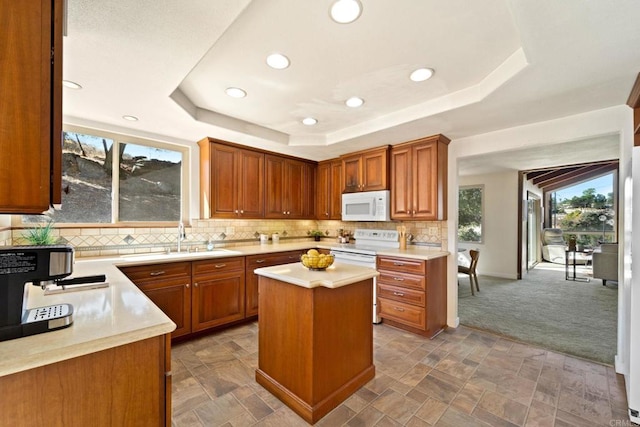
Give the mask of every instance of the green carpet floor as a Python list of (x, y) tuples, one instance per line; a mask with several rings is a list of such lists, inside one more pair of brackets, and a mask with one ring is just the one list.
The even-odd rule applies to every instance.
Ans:
[(472, 297), (467, 275), (459, 275), (459, 317), (462, 325), (489, 331), (517, 340), (560, 352), (607, 364), (613, 365), (617, 342), (617, 299), (618, 287), (616, 282), (609, 282), (604, 287), (599, 279), (592, 279), (588, 282), (565, 281), (563, 269), (549, 269), (534, 268), (526, 274), (523, 280), (510, 280), (479, 275), (480, 292)]

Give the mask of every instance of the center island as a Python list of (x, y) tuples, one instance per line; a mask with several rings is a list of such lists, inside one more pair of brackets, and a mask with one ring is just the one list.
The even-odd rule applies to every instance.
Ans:
[(375, 367), (373, 363), (373, 278), (379, 275), (375, 269), (339, 263), (334, 264), (323, 271), (311, 271), (298, 263), (256, 269), (255, 273), (259, 276), (259, 357), (256, 381), (308, 422), (314, 424), (375, 376)]

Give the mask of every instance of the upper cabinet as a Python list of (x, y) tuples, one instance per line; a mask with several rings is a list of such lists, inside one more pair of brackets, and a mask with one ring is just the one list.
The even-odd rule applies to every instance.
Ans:
[(286, 156), (282, 156), (259, 150), (246, 149), (239, 145), (208, 138), (198, 141), (200, 149), (200, 218), (242, 218), (246, 219), (267, 218), (315, 218), (315, 193), (312, 188), (315, 181), (316, 163)]
[(393, 146), (391, 150), (391, 218), (395, 220), (447, 220), (447, 153), (450, 140), (441, 134)]
[(354, 153), (341, 156), (342, 164), (342, 171), (344, 188), (343, 192), (348, 193), (366, 191), (373, 191), (389, 189), (388, 176), (389, 150), (388, 146), (378, 148)]
[(316, 218), (320, 220), (332, 219), (341, 220), (341, 197), (343, 188), (342, 163), (341, 159), (333, 159), (318, 163), (316, 186)]
[(259, 218), (264, 216), (264, 171), (265, 157), (263, 153), (222, 144), (205, 139), (200, 141), (201, 169), (201, 190), (200, 205), (202, 218), (212, 217), (221, 218)]
[(299, 160), (273, 155), (265, 155), (265, 175), (266, 203), (265, 218), (312, 218), (315, 214), (315, 194), (313, 187), (315, 180), (315, 164)]
[(62, 0), (43, 1), (3, 1), (0, 10), (0, 21), (3, 27), (0, 36), (0, 94), (0, 152), (3, 160), (0, 169), (0, 213), (40, 213), (61, 200), (62, 106)]

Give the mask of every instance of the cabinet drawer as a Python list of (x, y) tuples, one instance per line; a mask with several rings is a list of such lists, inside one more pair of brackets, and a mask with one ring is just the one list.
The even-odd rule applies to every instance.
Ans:
[(379, 284), (378, 289), (378, 297), (416, 305), (423, 307), (425, 307), (426, 296), (424, 291), (410, 290), (409, 289)]
[(246, 257), (246, 264), (247, 268), (254, 269), (262, 267), (298, 262), (301, 255), (306, 251), (287, 251), (289, 252), (274, 253), (262, 255), (252, 255)]
[(395, 272), (401, 272), (422, 274), (426, 274), (426, 261), (406, 258), (399, 258), (383, 256), (378, 256), (377, 261), (378, 270), (389, 270)]
[(216, 273), (240, 270), (244, 270), (245, 262), (244, 257), (231, 257), (229, 258), (219, 258), (192, 262), (192, 273), (194, 276), (198, 275)]
[(163, 280), (169, 278), (185, 278), (186, 283), (190, 282), (191, 270), (191, 262), (178, 262), (174, 263), (153, 264), (118, 268), (132, 281), (136, 284), (143, 284), (159, 280)]
[(381, 317), (396, 321), (418, 329), (425, 330), (426, 326), (425, 321), (426, 317), (424, 308), (419, 307), (383, 298), (378, 298), (379, 313)]
[(426, 280), (424, 275), (416, 275), (403, 273), (399, 273), (384, 271), (380, 271), (380, 275), (377, 280), (379, 284), (383, 284), (392, 286), (413, 288), (415, 289), (419, 289), (423, 291), (426, 289)]

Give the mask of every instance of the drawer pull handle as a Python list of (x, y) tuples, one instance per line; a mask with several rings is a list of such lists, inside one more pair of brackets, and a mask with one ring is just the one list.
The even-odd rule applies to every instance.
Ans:
[(165, 271), (161, 270), (162, 271), (158, 271), (150, 272), (150, 276), (157, 276), (165, 274)]
[(398, 292), (393, 292), (393, 295), (398, 296), (402, 296), (400, 297), (404, 296), (404, 293)]
[(226, 264), (217, 264), (216, 263), (215, 268), (221, 268), (226, 267)]
[(263, 259), (260, 259), (256, 260), (256, 263), (263, 263), (267, 260)]
[(404, 266), (405, 264), (401, 262), (394, 262), (394, 265), (397, 266)]
[(398, 307), (394, 307), (394, 310), (402, 312), (406, 311), (402, 308)]
[(396, 281), (403, 281), (406, 279), (399, 277), (394, 277), (393, 279)]

